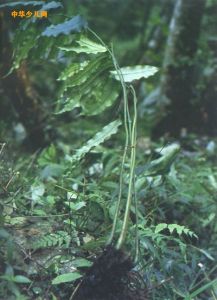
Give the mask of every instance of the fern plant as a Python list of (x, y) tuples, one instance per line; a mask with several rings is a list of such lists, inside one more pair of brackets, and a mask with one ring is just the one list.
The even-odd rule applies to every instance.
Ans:
[[(61, 163), (68, 172), (61, 172), (50, 178), (45, 176), (41, 178), (49, 188), (57, 197), (52, 199), (56, 211), (66, 209), (68, 214), (65, 223), (74, 226), (78, 233), (83, 233), (83, 229), (89, 230), (83, 239), (83, 249), (95, 249), (106, 243), (103, 235), (109, 236), (107, 243), (120, 250), (125, 246), (126, 242), (133, 248), (136, 241), (135, 257), (137, 261), (140, 254), (141, 261), (147, 260), (146, 273), (148, 283), (154, 280), (161, 282), (164, 273), (176, 275), (188, 270), (185, 238), (197, 238), (196, 234), (181, 223), (172, 220), (167, 224), (163, 216), (169, 205), (172, 205), (172, 195), (168, 196), (170, 203), (166, 205), (167, 197), (161, 196), (172, 190), (167, 182), (185, 192), (175, 175), (171, 180), (170, 171), (176, 155), (180, 152), (180, 147), (176, 145), (161, 157), (140, 168), (140, 173), (135, 173), (136, 144), (137, 99), (133, 88), (130, 83), (141, 78), (147, 78), (155, 74), (158, 69), (150, 66), (137, 66), (120, 68), (114, 56), (113, 49), (109, 49), (93, 32), (94, 38), (90, 40), (87, 24), (81, 17), (77, 16), (52, 25), (52, 18), (37, 29), (34, 23), (24, 21), (21, 25), (21, 33), (17, 32), (15, 38), (15, 46), (14, 63), (11, 70), (18, 68), (23, 59), (41, 57), (59, 60), (62, 71), (57, 80), (62, 83), (57, 103), (56, 113), (60, 114), (74, 110), (84, 115), (90, 116), (99, 115), (114, 103), (122, 91), (117, 80), (121, 83), (124, 106), (124, 119), (123, 123), (126, 136), (121, 166), (117, 166), (118, 159), (114, 161), (115, 151), (111, 152), (112, 158), (106, 167), (111, 173), (107, 177), (101, 174), (96, 178), (85, 170), (78, 170), (74, 167), (80, 165), (81, 160), (86, 161), (90, 151), (96, 147), (101, 146), (101, 153), (105, 152), (102, 144), (114, 134), (121, 130), (121, 120), (113, 120), (85, 143), (82, 147), (75, 149), (75, 154), (71, 155), (67, 151), (66, 160), (62, 159)], [(59, 231), (41, 237), (31, 245), (35, 249), (51, 247), (69, 247), (72, 239), (71, 234), (65, 231)], [(54, 146), (50, 146), (38, 159), (39, 166), (45, 167), (57, 159), (58, 155)], [(60, 275), (53, 280), (53, 284), (68, 282), (81, 278), (80, 274)], [(174, 282), (169, 287), (179, 297), (184, 298), (187, 294), (186, 290), (178, 289)], [(149, 199), (151, 187), (147, 186), (149, 181), (155, 184), (159, 177), (163, 178), (157, 186), (154, 197)], [(48, 5), (50, 11), (59, 5), (57, 1), (52, 4), (38, 1), (31, 1), (30, 5)], [(76, 193), (75, 197), (65, 202), (65, 193)], [(208, 216), (204, 227), (212, 223), (213, 215)], [(91, 222), (100, 227), (99, 231), (90, 228)], [(117, 193), (117, 179), (120, 175), (119, 190)], [(13, 3), (2, 5), (2, 7), (17, 5)], [(132, 109), (129, 104), (130, 96), (133, 104)], [(109, 215), (110, 219), (105, 217), (109, 214), (112, 202), (112, 211)], [(138, 189), (142, 196), (135, 196)], [(198, 296), (196, 291), (189, 295)], [(129, 238), (135, 234), (135, 241)], [(60, 190), (54, 192), (53, 187)], [(116, 201), (116, 210), (113, 206)], [(26, 29), (26, 35), (22, 34)], [(84, 216), (88, 219), (83, 221)], [(208, 288), (205, 284), (204, 289)]]
[(58, 231), (54, 233), (50, 233), (43, 236), (37, 238), (37, 240), (33, 242), (31, 246), (34, 250), (43, 248), (54, 247), (63, 247), (68, 248), (71, 241), (71, 236), (65, 231)]

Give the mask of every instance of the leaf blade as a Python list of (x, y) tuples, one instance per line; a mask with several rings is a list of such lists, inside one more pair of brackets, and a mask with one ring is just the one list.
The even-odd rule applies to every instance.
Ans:
[(42, 36), (50, 37), (52, 36), (56, 37), (61, 34), (67, 35), (71, 33), (75, 33), (80, 32), (83, 30), (81, 29), (85, 29), (87, 25), (87, 23), (81, 16), (77, 15), (77, 16), (71, 18), (71, 19), (59, 24), (55, 25), (48, 26), (42, 33)]
[(77, 150), (77, 153), (71, 157), (71, 162), (74, 163), (80, 161), (92, 148), (97, 146), (103, 142), (111, 136), (117, 132), (118, 128), (121, 124), (121, 122), (120, 120), (116, 120), (103, 127), (103, 129), (95, 135), (92, 139), (88, 140), (86, 144), (84, 146)]
[[(158, 70), (158, 68), (153, 66), (147, 66), (149, 65), (144, 66), (140, 65), (135, 65), (137, 66), (128, 67), (124, 67), (120, 69), (121, 73), (123, 77), (124, 82), (131, 82), (135, 80), (138, 80), (142, 78), (147, 78), (154, 75)], [(112, 71), (110, 72), (115, 79), (120, 81), (120, 78), (117, 71)]]
[(77, 272), (72, 272), (74, 273), (67, 273), (59, 275), (57, 277), (52, 280), (52, 285), (54, 285), (68, 282), (72, 282), (82, 277), (82, 275), (81, 274)]

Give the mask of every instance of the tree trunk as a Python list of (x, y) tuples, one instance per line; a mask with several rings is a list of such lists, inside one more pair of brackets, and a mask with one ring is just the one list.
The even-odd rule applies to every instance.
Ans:
[(194, 92), (194, 57), (197, 50), (197, 46), (200, 30), (200, 26), (203, 14), (205, 4), (205, 0), (177, 0), (174, 10), (173, 16), (170, 25), (170, 30), (167, 42), (163, 67), (163, 73), (161, 79), (158, 96), (165, 101), (169, 103), (167, 115), (160, 122), (155, 128), (154, 134), (158, 135), (163, 133), (168, 132), (175, 136), (179, 135), (182, 128), (192, 129), (194, 121), (194, 117), (193, 106), (191, 102)]

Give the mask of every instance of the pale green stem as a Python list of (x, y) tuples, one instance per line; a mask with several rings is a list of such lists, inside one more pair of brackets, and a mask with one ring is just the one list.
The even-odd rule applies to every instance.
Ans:
[[(135, 167), (134, 170), (133, 187), (133, 196), (135, 211), (136, 224), (135, 225), (135, 254), (134, 263), (136, 264), (138, 262), (139, 258), (139, 243), (138, 226), (138, 207), (136, 191), (135, 184)], [(133, 98), (135, 98), (134, 103), (136, 100), (136, 94), (134, 89), (132, 85), (131, 88), (133, 94)], [(137, 125), (136, 123), (135, 134), (137, 133)], [(135, 109), (136, 113), (137, 113), (137, 108)], [(136, 140), (136, 137), (135, 138)]]
[(122, 159), (120, 174), (119, 183), (119, 187), (118, 200), (116, 204), (114, 220), (113, 219), (112, 229), (109, 238), (107, 242), (108, 245), (112, 243), (114, 236), (117, 224), (119, 212), (120, 211), (120, 207), (122, 194), (123, 178), (124, 166), (126, 158), (127, 152), (127, 148), (129, 147), (125, 145), (125, 147)]
[(107, 50), (111, 56), (115, 69), (116, 70), (120, 80), (123, 92), (124, 106), (124, 124), (126, 137), (125, 138), (125, 146), (122, 161), (120, 175), (119, 184), (119, 188), (118, 201), (117, 199), (115, 214), (112, 227), (111, 233), (109, 238), (107, 244), (111, 244), (113, 240), (117, 224), (119, 214), (120, 210), (121, 199), (122, 195), (123, 177), (124, 166), (127, 154), (127, 152), (129, 144), (129, 137), (128, 120), (129, 112), (128, 105), (128, 101), (126, 87), (123, 76), (117, 61), (114, 55), (113, 50), (111, 51), (99, 36), (93, 31), (89, 28), (88, 29), (101, 43)]
[(135, 183), (135, 178), (134, 176), (133, 185), (133, 197), (135, 209), (135, 216), (136, 220), (135, 229), (135, 254), (134, 263), (136, 264), (138, 262), (139, 258), (139, 243), (138, 226), (138, 206), (136, 194)]
[(134, 90), (133, 91), (133, 95), (134, 95), (133, 99), (134, 103), (134, 115), (132, 129), (132, 143), (131, 148), (130, 167), (130, 176), (129, 180), (128, 193), (126, 206), (123, 223), (122, 228), (116, 247), (117, 249), (121, 249), (124, 243), (126, 238), (129, 220), (129, 217), (132, 199), (133, 188), (133, 184), (135, 173), (135, 169), (136, 149), (136, 133), (137, 113), (137, 101), (136, 96)]

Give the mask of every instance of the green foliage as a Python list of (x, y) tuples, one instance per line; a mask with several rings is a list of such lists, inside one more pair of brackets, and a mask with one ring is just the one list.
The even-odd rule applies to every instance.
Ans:
[(11, 282), (13, 282), (17, 283), (26, 284), (31, 283), (31, 279), (30, 281), (27, 277), (20, 275), (13, 276), (7, 275), (3, 275), (1, 276), (0, 277), (3, 281), (4, 280)]
[(183, 234), (189, 235), (191, 237), (197, 237), (197, 235), (190, 230), (184, 226), (183, 226), (176, 224), (171, 224), (161, 223), (157, 225), (155, 229), (155, 233), (158, 233), (164, 230), (164, 229), (168, 229), (171, 234), (172, 234), (175, 230), (180, 237)]
[(60, 50), (68, 51), (72, 51), (78, 53), (96, 54), (102, 52), (106, 52), (107, 50), (105, 47), (99, 44), (92, 41), (86, 37), (81, 35), (80, 40), (76, 41), (79, 46), (73, 47), (60, 47)]
[[(26, 59), (30, 55), (31, 50), (35, 49), (39, 53), (44, 54), (47, 48), (50, 44), (48, 40), (45, 43), (42, 48), (41, 38), (44, 28), (44, 24), (39, 24), (36, 30), (35, 22), (31, 20), (23, 20), (18, 30), (16, 30), (15, 35), (13, 42), (14, 51), (13, 56), (13, 64), (11, 68), (10, 73), (15, 69), (18, 69), (22, 61)], [(25, 5), (33, 5), (33, 2), (35, 3), (34, 5), (41, 5), (41, 10), (51, 11), (62, 6), (60, 2), (53, 1), (46, 3), (40, 1), (28, 1), (30, 2), (23, 1), (22, 4)], [(20, 5), (22, 3), (16, 2), (14, 6)], [(4, 5), (6, 6), (14, 3), (9, 3)]]
[(144, 176), (149, 176), (162, 175), (168, 173), (172, 164), (180, 151), (180, 147), (179, 145), (174, 143), (166, 147), (165, 147), (160, 151), (161, 157), (152, 161), (148, 163), (143, 167), (140, 166), (138, 169), (138, 174), (140, 174), (144, 179)]
[[(83, 269), (91, 266), (97, 253), (103, 248), (109, 236), (114, 217), (119, 187), (120, 166), (123, 153), (123, 134), (120, 120), (111, 121), (117, 118), (117, 112), (122, 118), (122, 111), (112, 106), (121, 98), (119, 83), (113, 79), (120, 79), (118, 70), (114, 71), (113, 63), (108, 48), (83, 32), (87, 27), (86, 21), (79, 16), (64, 18), (65, 12), (58, 14), (50, 14), (46, 22), (23, 20), (14, 36), (13, 43), (14, 58), (12, 69), (18, 69), (22, 62), (26, 61), (37, 88), (41, 85), (42, 97), (46, 92), (50, 101), (44, 101), (53, 111), (45, 126), (56, 129), (55, 136), (48, 147), (33, 154), (24, 153), (15, 142), (14, 133), (4, 134), (11, 143), (12, 147), (5, 158), (2, 154), (6, 150), (0, 143), (0, 198), (0, 225), (6, 228), (0, 228), (0, 299), (69, 299), (75, 286), (75, 281), (83, 276)], [(216, 152), (209, 153), (205, 146), (208, 142), (205, 138), (190, 136), (182, 140), (183, 146), (173, 143), (164, 148), (165, 140), (140, 145), (140, 137), (144, 138), (144, 120), (139, 119), (138, 148), (135, 184), (135, 194), (138, 204), (133, 203), (130, 212), (130, 220), (126, 248), (134, 254), (135, 244), (134, 237), (138, 226), (139, 250), (138, 266), (150, 292), (150, 298), (158, 300), (188, 299), (207, 300), (216, 297), (216, 250), (217, 232), (216, 219), (217, 183)], [(154, 67), (132, 64), (143, 63), (136, 56), (139, 43), (145, 43), (135, 30), (136, 39), (132, 41), (132, 36), (117, 40), (117, 52), (124, 64), (133, 66), (120, 68), (125, 83), (151, 76), (158, 70)], [(54, 10), (62, 5), (58, 2), (30, 1), (20, 1), (15, 3), (6, 3), (0, 6), (13, 8), (19, 5), (31, 5), (44, 10)], [(161, 10), (159, 4), (155, 3), (151, 18), (152, 22), (145, 35), (145, 41), (153, 31), (159, 33), (159, 26), (162, 22), (160, 15)], [(160, 65), (163, 57), (152, 52), (149, 43), (142, 51), (142, 55), (149, 64)], [(129, 176), (130, 162), (127, 158), (123, 166), (124, 170), (122, 199), (126, 199)], [(144, 92), (150, 92), (153, 88), (153, 81), (140, 84), (139, 101), (144, 97)], [(126, 203), (122, 202), (115, 235), (119, 236), (123, 223), (123, 215)], [(89, 17), (96, 25), (100, 18), (95, 16), (95, 12), (105, 3), (94, 5), (94, 15)], [(144, 21), (144, 13), (134, 25), (137, 30)], [(73, 9), (67, 11), (67, 15), (77, 14), (72, 2), (68, 1), (66, 5), (72, 5)], [(121, 4), (114, 13), (116, 19), (123, 13)], [(132, 110), (131, 96), (129, 92), (129, 115)], [(127, 20), (124, 25), (130, 27), (127, 15), (119, 20)], [(130, 45), (133, 59), (127, 59)], [(122, 1), (126, 10), (131, 1)], [(55, 104), (58, 115), (53, 114)], [(164, 35), (168, 28), (164, 23)], [(116, 42), (117, 35), (110, 37)], [(84, 14), (86, 9), (80, 1)], [(140, 27), (142, 36), (145, 28)], [(86, 7), (90, 7), (90, 3), (85, 3)]]
[(42, 236), (38, 238), (37, 239), (37, 240), (32, 243), (32, 244), (33, 249), (37, 249), (44, 248), (59, 246), (57, 247), (65, 246), (66, 248), (69, 247), (70, 242), (71, 240), (70, 236), (67, 232), (63, 231), (58, 231), (55, 233), (50, 233), (47, 235)]
[(23, 6), (40, 6), (44, 4), (44, 2), (42, 1), (27, 1), (29, 2), (23, 1), (18, 1), (9, 3), (2, 4), (1, 3), (0, 8), (9, 7), (14, 7), (22, 5)]
[[(114, 82), (108, 76), (108, 72), (112, 65), (111, 59), (109, 59), (108, 54), (99, 54), (95, 56), (95, 57), (88, 61), (82, 62), (80, 66), (74, 63), (65, 70), (64, 70), (59, 79), (64, 80), (62, 91), (59, 101), (58, 109), (58, 113), (62, 113), (73, 109), (77, 107), (82, 107), (82, 113), (86, 115), (96, 115), (102, 112), (107, 108), (111, 106), (117, 98), (118, 94), (118, 90)], [(83, 51), (87, 51), (89, 54), (89, 48), (82, 47)], [(98, 48), (93, 51), (97, 53), (99, 48)], [(101, 81), (104, 82), (102, 87)]]
[(75, 33), (79, 32), (86, 27), (86, 23), (84, 19), (83, 18), (79, 16), (76, 16), (60, 24), (54, 25), (52, 25), (48, 27), (43, 31), (42, 36), (51, 37), (51, 36), (56, 37), (61, 34), (67, 35), (71, 33)]
[(62, 8), (63, 6), (61, 2), (55, 1), (51, 1), (47, 3), (43, 3), (43, 5), (41, 9), (41, 10), (50, 11), (52, 9)]
[[(207, 283), (205, 277), (197, 264), (201, 262), (209, 268), (215, 261), (215, 236), (211, 234), (215, 228), (215, 217), (216, 213), (215, 196), (217, 171), (211, 160), (204, 160), (206, 154), (198, 148), (195, 156), (191, 157), (178, 147), (173, 146), (156, 154), (172, 158), (168, 164), (162, 164), (167, 171), (162, 173), (162, 167), (146, 175), (143, 171), (139, 173), (136, 181), (138, 204), (140, 252), (139, 264), (145, 267), (144, 275), (148, 284), (160, 285), (159, 289), (153, 290), (152, 295), (153, 299), (189, 299), (195, 297), (202, 299), (210, 294), (210, 290), (215, 288), (216, 282), (212, 279)], [(47, 285), (56, 287), (60, 284), (72, 283), (83, 275), (79, 268), (90, 266), (89, 256), (87, 262), (82, 251), (89, 251), (91, 257), (105, 243), (114, 215), (114, 205), (117, 199), (118, 181), (120, 169), (120, 152), (118, 146), (111, 149), (105, 144), (89, 162), (85, 167), (72, 168), (65, 156), (69, 156), (68, 148), (52, 144), (39, 155), (35, 163), (37, 167), (37, 175), (48, 166), (58, 164), (64, 167), (64, 173), (52, 180), (31, 179), (32, 189), (25, 182), (26, 190), (22, 193), (25, 197), (16, 197), (16, 203), (21, 203), (25, 207), (23, 214), (29, 215), (29, 198), (39, 197), (34, 204), (33, 214), (36, 218), (36, 210), (42, 210), (44, 214), (42, 219), (37, 217), (36, 222), (39, 233), (36, 237), (31, 236), (23, 247), (29, 251), (34, 248), (32, 256), (40, 265), (40, 259), (46, 259), (46, 269), (50, 275), (49, 279), (44, 279)], [(113, 121), (80, 148), (76, 154), (72, 155), (74, 163), (78, 162), (85, 156), (87, 162), (92, 148), (98, 147), (117, 130), (120, 125), (120, 121)], [(17, 249), (11, 246), (13, 239), (8, 237), (7, 233), (3, 232), (0, 254), (3, 258), (6, 252), (16, 271)], [(10, 281), (5, 278), (0, 285), (0, 292), (8, 294), (5, 290), (9, 283), (13, 285), (15, 293), (21, 293), (20, 289), (27, 283), (18, 283), (13, 281), (13, 277), (7, 277)], [(133, 220), (135, 210), (133, 206), (131, 210), (132, 218), (128, 234), (128, 247), (134, 248), (134, 242), (131, 237), (134, 233), (135, 227)], [(17, 232), (26, 226), (24, 221), (12, 218), (9, 223), (11, 230)], [(144, 170), (144, 154), (138, 153), (138, 170)], [(62, 261), (66, 250), (70, 253), (66, 265), (72, 265), (68, 270)], [(30, 280), (35, 281), (34, 274), (23, 273)], [(152, 155), (145, 158), (151, 165), (155, 160)], [(36, 279), (37, 285), (43, 289), (43, 280)], [(61, 229), (48, 230), (47, 219), (51, 227), (57, 226)], [(47, 250), (53, 258), (43, 258)], [(58, 296), (60, 290), (51, 288), (52, 292)], [(118, 222), (118, 234), (122, 224), (121, 218)], [(198, 277), (205, 280), (197, 286)], [(160, 282), (172, 277), (172, 279), (164, 284)], [(125, 184), (129, 179), (127, 174), (124, 180)], [(23, 216), (18, 210), (16, 217)], [(128, 192), (124, 184), (124, 195)], [(9, 276), (20, 276), (19, 272)], [(6, 234), (9, 242), (5, 243)], [(29, 289), (30, 300), (32, 288)], [(39, 223), (44, 224), (43, 230)], [(22, 162), (25, 170), (26, 163)], [(37, 257), (38, 250), (41, 258)], [(52, 206), (49, 204), (52, 197)], [(58, 248), (58, 257), (55, 252)], [(51, 219), (55, 220), (53, 226)], [(78, 140), (77, 145), (82, 144)], [(125, 167), (128, 168), (128, 160)], [(23, 177), (22, 180), (30, 180)], [(96, 166), (97, 162), (102, 164)], [(142, 179), (143, 183), (137, 181)]]
[(35, 27), (33, 24), (29, 24), (28, 28), (23, 28), (23, 30), (18, 30), (14, 40), (14, 58), (12, 68), (10, 71), (11, 73), (14, 69), (18, 69), (22, 61), (27, 58), (28, 55), (30, 50), (34, 47), (35, 43), (35, 41), (39, 38), (40, 34), (40, 32), (39, 31), (35, 31)]
[(38, 159), (38, 162), (40, 166), (45, 166), (56, 161), (57, 154), (55, 146), (52, 143), (49, 147), (43, 150)]
[(53, 285), (58, 284), (69, 282), (72, 282), (80, 278), (81, 276), (82, 278), (81, 274), (80, 274), (76, 272), (72, 273), (68, 273), (62, 274), (53, 279), (52, 282)]
[[(120, 70), (122, 74), (124, 82), (131, 82), (135, 80), (138, 80), (142, 78), (147, 78), (154, 75), (158, 70), (158, 68), (151, 66), (142, 66), (138, 65), (140, 66), (126, 67), (120, 69)], [(111, 73), (114, 77), (116, 80), (120, 80), (117, 71), (111, 71)]]
[(74, 163), (74, 164), (79, 162), (84, 156), (86, 154), (93, 148), (101, 144), (102, 143), (112, 135), (116, 133), (118, 129), (118, 128), (121, 124), (121, 121), (119, 120), (115, 120), (107, 125), (91, 139), (87, 141), (85, 145), (82, 148), (78, 149), (76, 154), (71, 157), (71, 162)]
[(201, 287), (192, 293), (191, 294), (191, 295), (186, 297), (184, 300), (190, 300), (195, 297), (202, 293), (204, 291), (208, 289), (210, 289), (210, 287), (214, 287), (215, 288), (217, 284), (217, 279), (215, 279), (206, 284)]
[(9, 7), (12, 8), (22, 6), (33, 6), (33, 7), (37, 6), (41, 6), (42, 11), (43, 10), (47, 10), (62, 7), (62, 4), (60, 2), (56, 1), (52, 1), (48, 3), (44, 3), (44, 1), (27, 1), (29, 2), (23, 1), (17, 1), (15, 2), (8, 3), (2, 4), (1, 3), (0, 8), (5, 8)]

